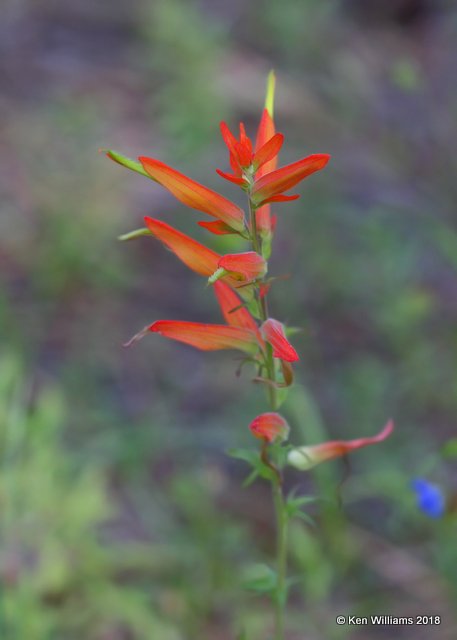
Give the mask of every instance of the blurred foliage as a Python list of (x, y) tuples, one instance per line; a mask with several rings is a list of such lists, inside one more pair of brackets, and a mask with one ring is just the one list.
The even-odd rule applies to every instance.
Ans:
[(226, 107), (218, 92), (216, 83), (219, 63), (224, 53), (224, 46), (226, 39), (222, 23), (214, 17), (199, 11), (199, 5), (193, 1), (179, 0), (158, 0), (153, 3), (145, 3), (141, 27), (147, 46), (146, 64), (154, 75), (157, 88), (151, 96), (151, 113), (158, 113), (160, 125), (164, 132), (179, 141), (179, 148), (174, 150), (174, 161), (178, 160), (181, 154), (188, 155), (208, 143), (210, 134), (215, 134), (215, 113), (220, 120), (224, 118)]
[(2, 489), (2, 509), (0, 570), (2, 581), (2, 638), (108, 638), (119, 629), (129, 629), (139, 638), (163, 637), (172, 640), (181, 636), (157, 616), (147, 593), (122, 580), (123, 558), (132, 553), (127, 540), (122, 544), (107, 546), (101, 527), (112, 515), (113, 508), (105, 486), (104, 469), (69, 458), (61, 441), (66, 409), (64, 399), (58, 390), (52, 387), (44, 388), (31, 400), (32, 390), (22, 375), (18, 361), (10, 354), (4, 353), (0, 372), (1, 390), (1, 460), (0, 485)]
[[(97, 3), (6, 2), (0, 34), (1, 129), (0, 322), (4, 339), (0, 356), (0, 596), (0, 637), (15, 640), (234, 639), (264, 640), (269, 631), (268, 601), (240, 591), (245, 575), (267, 575), (273, 558), (270, 496), (260, 482), (242, 490), (244, 463), (222, 456), (228, 448), (255, 447), (245, 427), (265, 406), (262, 390), (234, 374), (237, 364), (230, 354), (206, 355), (151, 337), (125, 353), (120, 345), (147, 323), (159, 318), (220, 321), (212, 293), (150, 237), (119, 245), (115, 237), (141, 225), (143, 214), (161, 217), (220, 251), (237, 250), (231, 238), (208, 237), (195, 223), (197, 219), (152, 182), (110, 163), (97, 150), (111, 146), (132, 157), (145, 153), (160, 157), (243, 204), (237, 191), (219, 182), (212, 169), (229, 164), (216, 128), (220, 120), (243, 120), (252, 132), (262, 103), (266, 72), (273, 66), (278, 74), (277, 126), (286, 135), (283, 162), (317, 151), (332, 153), (329, 168), (303, 185), (301, 201), (277, 207), (278, 225), (270, 273), (292, 277), (274, 282), (271, 297), (272, 314), (303, 330), (292, 338), (303, 358), (296, 372), (298, 384), (284, 405), (294, 444), (374, 434), (392, 415), (397, 430), (388, 443), (353, 454), (348, 464), (332, 462), (305, 476), (291, 473), (290, 488), (320, 496), (308, 509), (316, 524), (296, 523), (291, 531), (292, 601), (289, 624), (292, 640), (306, 632), (313, 638), (357, 637), (356, 630), (334, 627), (336, 613), (443, 613), (443, 638), (456, 637), (452, 609), (456, 597), (455, 516), (433, 523), (416, 509), (410, 479), (421, 475), (440, 485), (455, 509), (455, 464), (457, 263), (455, 120), (457, 105), (455, 70), (457, 14), (454, 2), (332, 0), (232, 2), (138, 0), (130, 5), (113, 0), (108, 10)], [(426, 637), (415, 626), (409, 638)]]

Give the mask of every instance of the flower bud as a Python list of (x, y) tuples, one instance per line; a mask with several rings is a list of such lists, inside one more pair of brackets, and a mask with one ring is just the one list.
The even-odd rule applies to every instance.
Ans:
[(289, 434), (290, 428), (287, 422), (280, 414), (273, 412), (267, 412), (256, 417), (249, 426), (252, 434), (256, 437), (270, 443), (287, 440)]

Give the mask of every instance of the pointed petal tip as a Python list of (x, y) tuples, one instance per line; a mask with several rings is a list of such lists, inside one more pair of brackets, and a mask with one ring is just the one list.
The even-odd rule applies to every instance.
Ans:
[(132, 346), (132, 345), (140, 340), (151, 330), (151, 326), (147, 325), (142, 330), (138, 332), (122, 345), (124, 348), (128, 348)]
[(390, 418), (382, 430), (379, 435), (383, 439), (387, 438), (394, 430), (395, 425), (394, 420)]
[(265, 108), (268, 112), (273, 119), (274, 113), (274, 103), (276, 80), (276, 76), (275, 71), (271, 69), (267, 77), (266, 90), (265, 104)]

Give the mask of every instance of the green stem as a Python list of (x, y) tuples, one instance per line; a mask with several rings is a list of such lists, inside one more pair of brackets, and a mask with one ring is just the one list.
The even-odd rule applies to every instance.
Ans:
[(277, 584), (275, 606), (275, 640), (284, 640), (284, 626), (285, 610), (287, 598), (286, 576), (287, 568), (287, 550), (288, 528), (288, 518), (285, 507), (285, 502), (281, 484), (275, 480), (272, 480), (273, 499), (276, 513), (277, 533)]
[[(261, 244), (257, 228), (255, 208), (250, 197), (249, 198), (249, 209), (252, 247), (258, 254), (261, 254)], [(267, 378), (274, 383), (276, 378), (275, 373), (275, 369), (273, 357), (273, 351), (271, 345), (267, 343), (266, 348), (266, 358)], [(268, 307), (267, 294), (262, 297), (258, 296), (259, 309), (262, 322), (268, 319)], [(269, 404), (272, 410), (277, 409), (277, 395), (275, 385), (268, 385)]]
[[(288, 519), (282, 485), (282, 480), (280, 472), (268, 459), (267, 444), (266, 441), (262, 447), (261, 456), (264, 463), (275, 471), (271, 479), (276, 522), (277, 548), (277, 558), (276, 562), (277, 574), (277, 582), (275, 594), (275, 640), (284, 640), (284, 630), (285, 612), (287, 600), (287, 588), (286, 584), (287, 564)], [(276, 375), (272, 346), (267, 343), (265, 364), (267, 371), (267, 378), (274, 384), (268, 385), (269, 403), (273, 411), (277, 409), (277, 391), (274, 385), (276, 381)], [(250, 231), (253, 250), (261, 255), (261, 241), (258, 233), (254, 206), (249, 196)], [(262, 322), (269, 317), (267, 296), (258, 296), (259, 309)]]

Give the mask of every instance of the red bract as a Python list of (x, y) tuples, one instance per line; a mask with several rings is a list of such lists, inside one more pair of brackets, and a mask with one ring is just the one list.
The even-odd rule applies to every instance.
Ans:
[(270, 318), (261, 325), (261, 332), (264, 338), (273, 348), (273, 356), (281, 359), (287, 362), (299, 361), (299, 357), (297, 353), (285, 336), (284, 326), (277, 320)]
[[(270, 140), (275, 136), (275, 128), (272, 111), (270, 112), (268, 108), (263, 108), (262, 114), (257, 132), (255, 149), (256, 153)], [(277, 164), (277, 159), (275, 155), (267, 163), (262, 166), (261, 171), (258, 172), (258, 177), (274, 170)]]
[(314, 154), (288, 165), (264, 175), (255, 182), (252, 191), (252, 195), (253, 199), (259, 206), (268, 202), (294, 199), (298, 196), (284, 196), (283, 192), (288, 190), (313, 173), (323, 169), (331, 157), (327, 154)]
[(224, 318), (229, 325), (242, 327), (253, 331), (256, 335), (260, 347), (263, 350), (265, 346), (263, 339), (260, 333), (256, 322), (237, 295), (228, 285), (221, 281), (217, 281), (214, 285), (214, 291)]
[[(256, 150), (259, 150), (266, 142), (274, 136), (275, 132), (275, 127), (273, 117), (273, 104), (268, 107), (264, 108), (257, 133), (256, 144)], [(274, 231), (274, 227), (271, 215), (270, 205), (268, 203), (258, 207), (255, 213), (256, 219), (256, 224), (258, 229), (262, 235), (269, 236)], [(273, 171), (277, 168), (277, 155), (260, 167), (256, 174), (256, 179), (260, 179), (264, 175)], [(269, 110), (271, 108), (271, 114)]]
[(221, 256), (217, 253), (163, 222), (149, 217), (144, 218), (147, 227), (156, 238), (162, 242), (182, 260), (182, 262), (192, 270), (200, 275), (208, 277), (218, 268), (218, 263)]
[(239, 177), (242, 175), (242, 171), (250, 166), (252, 162), (252, 143), (249, 137), (246, 135), (243, 123), (240, 123), (240, 131), (239, 140), (232, 134), (225, 122), (220, 122), (220, 128), (223, 139), (229, 151), (230, 157), (230, 163), (235, 175)]
[(287, 440), (289, 434), (290, 428), (287, 422), (280, 414), (273, 412), (267, 412), (256, 417), (249, 426), (252, 434), (256, 437), (270, 443)]
[[(162, 242), (189, 268), (200, 275), (210, 277), (219, 267), (219, 263), (222, 258), (222, 256), (186, 235), (163, 222), (149, 217), (144, 218), (147, 227), (156, 238)], [(240, 282), (240, 278), (235, 278), (231, 274), (225, 273), (220, 275), (227, 283), (234, 287), (239, 287), (246, 284), (245, 282)], [(252, 297), (252, 292), (249, 287), (243, 286), (243, 295), (248, 298)]]
[(245, 283), (252, 282), (263, 277), (266, 273), (267, 269), (267, 264), (263, 257), (253, 251), (241, 253), (224, 255), (218, 262), (218, 267), (227, 272), (232, 277)]
[(219, 194), (207, 188), (161, 162), (157, 160), (141, 156), (139, 159), (147, 173), (155, 180), (167, 189), (179, 200), (185, 205), (208, 214), (220, 220), (236, 231), (243, 232), (245, 228), (244, 213), (239, 207)]
[(255, 153), (250, 138), (246, 135), (243, 123), (240, 123), (240, 137), (238, 141), (231, 132), (225, 122), (221, 122), (220, 126), (223, 139), (229, 149), (231, 166), (235, 175), (225, 174), (218, 169), (218, 174), (237, 184), (244, 185), (249, 185), (249, 180), (247, 176), (243, 176), (244, 172), (253, 174), (257, 171), (264, 165), (272, 161), (278, 154), (284, 140), (284, 136), (280, 133), (276, 134), (272, 133), (271, 137), (264, 140), (258, 136), (257, 141), (262, 140), (262, 144), (257, 144)]
[(181, 321), (159, 320), (149, 326), (148, 330), (168, 338), (182, 342), (201, 350), (208, 351), (228, 349), (237, 349), (252, 354), (258, 353), (259, 347), (257, 338), (254, 332), (248, 329), (235, 326), (218, 325)]
[(216, 235), (226, 235), (236, 233), (232, 228), (222, 221), (217, 220), (215, 221), (199, 221), (198, 225)]
[(345, 441), (332, 441), (317, 445), (307, 446), (294, 449), (289, 452), (288, 457), (288, 463), (293, 466), (301, 470), (307, 470), (322, 462), (338, 457), (343, 456), (354, 450), (367, 446), (381, 442), (387, 438), (392, 432), (394, 427), (394, 423), (391, 419), (385, 426), (380, 433), (375, 436)]

